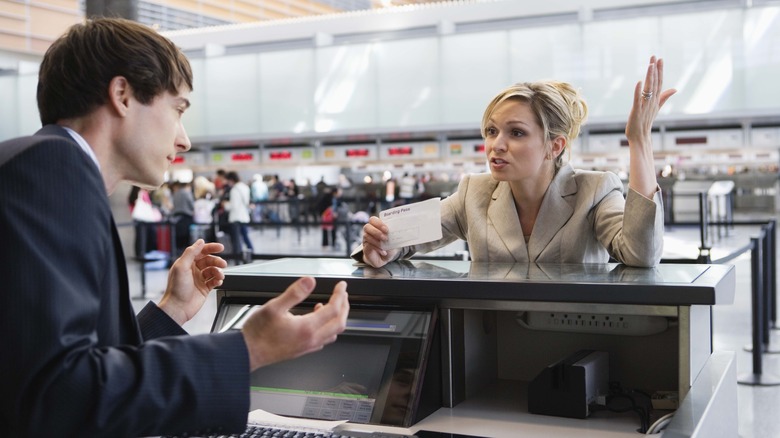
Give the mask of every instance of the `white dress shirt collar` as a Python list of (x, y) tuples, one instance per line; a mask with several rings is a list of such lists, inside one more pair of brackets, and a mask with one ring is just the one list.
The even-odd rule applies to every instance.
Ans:
[(100, 169), (100, 165), (94, 152), (87, 142), (82, 136), (72, 129), (68, 127), (63, 127), (71, 136), (81, 148), (93, 161), (96, 165), (99, 171)]

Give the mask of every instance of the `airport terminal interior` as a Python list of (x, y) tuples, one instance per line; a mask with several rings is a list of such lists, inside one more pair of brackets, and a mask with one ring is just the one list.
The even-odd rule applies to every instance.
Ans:
[[(360, 242), (363, 224), (379, 211), (413, 202), (452, 195), (463, 175), (488, 172), (479, 124), (484, 106), (498, 90), (514, 82), (554, 78), (574, 83), (589, 102), (589, 118), (566, 159), (576, 168), (612, 171), (628, 185), (629, 155), (624, 131), (635, 83), (642, 78), (651, 54), (665, 59), (664, 86), (678, 90), (658, 114), (652, 133), (655, 165), (665, 208), (664, 262), (729, 264), (736, 268), (734, 304), (712, 306), (712, 351), (734, 351), (738, 380), (755, 376), (752, 252), (756, 237), (776, 234), (775, 220), (780, 209), (780, 91), (780, 1), (771, 0), (603, 0), (586, 1), (468, 0), (438, 1), (392, 0), (269, 0), (218, 2), (194, 0), (137, 0), (113, 3), (136, 20), (155, 27), (181, 47), (192, 63), (195, 82), (184, 124), (193, 146), (172, 164), (162, 189), (144, 191), (123, 183), (110, 198), (127, 259), (133, 303), (137, 310), (162, 296), (168, 267), (184, 247), (198, 237), (222, 242), (231, 268), (286, 257), (347, 259)], [(38, 130), (35, 96), (38, 63), (49, 44), (70, 25), (111, 2), (87, 1), (0, 1), (0, 141)], [(780, 437), (776, 411), (780, 403), (780, 355), (775, 351), (780, 334), (772, 321), (761, 362), (763, 379), (759, 384), (737, 383), (738, 433), (741, 438)], [(233, 175), (248, 187), (253, 199), (247, 242), (218, 214), (223, 172)], [(218, 306), (214, 293), (202, 311), (184, 327), (192, 334), (211, 332)], [(469, 247), (462, 241), (424, 255), (430, 260), (469, 260)], [(182, 223), (175, 214), (179, 190), (195, 200), (195, 216)], [(775, 269), (778, 263), (774, 246), (766, 256)]]

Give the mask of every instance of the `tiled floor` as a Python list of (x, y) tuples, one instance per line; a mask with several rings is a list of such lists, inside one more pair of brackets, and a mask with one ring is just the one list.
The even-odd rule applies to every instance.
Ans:
[[(740, 376), (752, 373), (752, 355), (743, 348), (751, 343), (750, 257), (746, 254), (728, 262), (735, 265), (737, 278), (736, 297), (733, 305), (715, 306), (713, 313), (714, 323), (714, 349), (736, 351), (737, 363), (737, 372)], [(739, 421), (739, 435), (744, 438), (757, 438), (780, 437), (780, 424), (777, 413), (780, 403), (780, 386), (749, 386), (739, 384), (738, 389)], [(346, 253), (343, 246), (337, 250), (321, 247), (321, 234), (317, 227), (302, 233), (300, 239), (291, 228), (280, 230), (278, 236), (275, 230), (253, 231), (251, 235), (257, 250), (273, 254), (320, 254), (327, 257), (343, 257)], [(699, 238), (699, 229), (678, 227), (667, 229), (665, 240), (665, 258), (696, 258)], [(758, 234), (758, 228), (754, 226), (736, 227), (728, 236), (717, 237), (717, 233), (713, 230), (713, 259), (718, 259), (749, 243), (749, 238)], [(216, 307), (213, 296), (197, 316), (184, 326), (191, 333), (204, 333), (210, 330)], [(134, 304), (139, 310), (148, 299), (157, 300), (160, 296), (165, 284), (166, 271), (147, 271), (147, 296), (145, 300), (135, 299)], [(765, 354), (762, 362), (764, 377), (778, 376), (777, 380), (780, 384), (780, 354)], [(136, 298), (140, 293), (140, 283), (139, 266), (134, 262), (130, 262), (131, 292)], [(771, 340), (777, 340), (780, 333), (774, 329)], [(460, 249), (455, 246), (446, 249), (451, 252)]]

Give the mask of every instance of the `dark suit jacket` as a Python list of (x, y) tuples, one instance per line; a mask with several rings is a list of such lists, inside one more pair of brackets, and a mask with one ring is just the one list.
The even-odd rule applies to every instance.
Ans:
[(126, 266), (103, 181), (96, 165), (62, 128), (50, 124), (32, 136), (0, 143), (0, 150), (13, 151), (10, 159), (0, 166), (0, 326), (2, 358), (0, 362), (0, 430), (13, 436), (135, 436), (180, 433), (204, 433), (221, 430), (236, 432), (244, 430), (249, 406), (248, 354), (240, 332), (190, 336), (151, 302), (136, 318), (129, 299)]

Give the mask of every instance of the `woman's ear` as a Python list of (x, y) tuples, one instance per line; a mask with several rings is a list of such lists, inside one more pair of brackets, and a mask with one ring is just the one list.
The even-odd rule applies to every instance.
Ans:
[(551, 148), (552, 158), (556, 158), (565, 150), (567, 143), (566, 137), (560, 135), (551, 141)]

